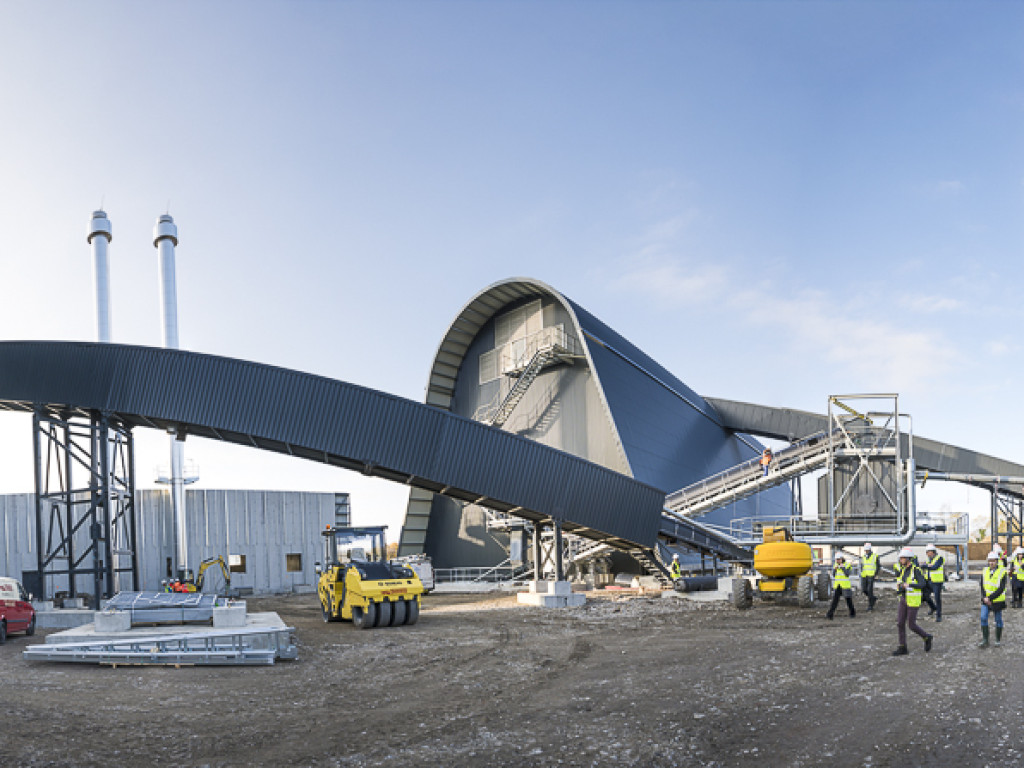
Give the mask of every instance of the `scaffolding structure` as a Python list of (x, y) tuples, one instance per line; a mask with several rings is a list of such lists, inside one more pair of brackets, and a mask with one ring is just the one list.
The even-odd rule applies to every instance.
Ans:
[(137, 591), (139, 582), (135, 514), (134, 443), (131, 428), (105, 414), (93, 413), (88, 416), (37, 409), (33, 412), (33, 441), (35, 469), (38, 569), (31, 589), (41, 600), (52, 599), (57, 592), (63, 592), (70, 598), (91, 594), (96, 607), (123, 587)]

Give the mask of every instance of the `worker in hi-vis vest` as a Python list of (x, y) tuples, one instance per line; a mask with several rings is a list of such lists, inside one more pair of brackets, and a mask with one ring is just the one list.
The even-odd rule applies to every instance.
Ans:
[(925, 632), (917, 623), (917, 614), (921, 604), (924, 590), (928, 589), (928, 580), (920, 567), (913, 562), (913, 552), (907, 547), (899, 552), (898, 563), (895, 569), (897, 578), (897, 590), (899, 601), (897, 618), (898, 630), (898, 646), (893, 655), (898, 656), (907, 654), (906, 630), (908, 626), (915, 633), (924, 639), (924, 651), (929, 652), (932, 646), (933, 636)]
[(942, 604), (941, 599), (945, 576), (945, 563), (944, 556), (939, 553), (935, 544), (929, 544), (926, 548), (926, 562), (920, 566), (928, 578), (933, 605), (928, 615), (935, 615), (937, 623), (942, 621)]
[(673, 554), (672, 562), (670, 568), (670, 575), (673, 580), (681, 579), (682, 573), (678, 554)]
[(852, 588), (850, 578), (852, 570), (852, 564), (847, 564), (845, 556), (842, 552), (836, 553), (832, 574), (833, 597), (826, 618), (832, 620), (840, 597), (844, 595), (851, 619), (856, 614), (852, 598)]
[(980, 615), (982, 638), (979, 647), (989, 647), (989, 613), (994, 613), (996, 626), (995, 645), (1000, 646), (1003, 627), (1002, 613), (1005, 608), (1006, 602), (1007, 570), (1001, 563), (1000, 552), (993, 550), (987, 555), (987, 567), (983, 570), (981, 585), (982, 602)]
[(874, 583), (878, 570), (878, 554), (874, 553), (870, 542), (866, 542), (863, 546), (864, 552), (861, 557), (861, 585), (862, 591), (868, 599), (868, 611), (872, 611), (877, 600), (874, 591)]
[(1024, 547), (1017, 547), (1010, 562), (1010, 573), (1012, 581), (1012, 596), (1013, 600), (1012, 605), (1015, 608), (1021, 608), (1024, 601)]

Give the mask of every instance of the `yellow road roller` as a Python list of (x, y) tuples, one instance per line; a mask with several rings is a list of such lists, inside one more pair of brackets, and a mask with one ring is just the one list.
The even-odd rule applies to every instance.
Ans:
[[(800, 607), (811, 607), (815, 597), (815, 586), (813, 572), (814, 561), (812, 548), (806, 543), (794, 541), (787, 529), (780, 527), (765, 527), (762, 531), (763, 541), (755, 548), (753, 565), (758, 575), (753, 586), (750, 580), (744, 577), (734, 578), (732, 600), (737, 608), (747, 608), (751, 605), (755, 589), (759, 596), (765, 598), (795, 596)], [(822, 573), (825, 582), (818, 584), (819, 599), (822, 585), (827, 595), (827, 574)]]
[(416, 573), (411, 568), (387, 562), (384, 533), (386, 527), (328, 527), (323, 532), (323, 563), (317, 563), (318, 593), (324, 621), (331, 622), (347, 620), (362, 629), (415, 624), (419, 619), (421, 597), (425, 590)]

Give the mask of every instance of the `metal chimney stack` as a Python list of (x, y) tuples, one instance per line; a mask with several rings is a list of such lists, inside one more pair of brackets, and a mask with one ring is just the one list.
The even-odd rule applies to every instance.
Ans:
[[(175, 258), (175, 248), (178, 243), (177, 228), (170, 215), (161, 215), (154, 228), (154, 245), (158, 250), (161, 287), (161, 309), (163, 321), (163, 334), (164, 346), (171, 349), (179, 349), (176, 289)], [(187, 526), (184, 490), (184, 435), (173, 434), (171, 438), (171, 495), (176, 534), (176, 551), (177, 559), (175, 575), (181, 575), (189, 568)]]
[(109, 343), (111, 339), (110, 325), (110, 300), (108, 248), (112, 238), (111, 224), (104, 211), (98, 210), (93, 212), (87, 239), (92, 248), (94, 267), (98, 341), (102, 343)]

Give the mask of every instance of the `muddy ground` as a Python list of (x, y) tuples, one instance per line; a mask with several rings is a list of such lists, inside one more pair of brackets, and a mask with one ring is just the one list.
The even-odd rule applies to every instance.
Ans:
[(0, 650), (0, 766), (760, 766), (1000, 766), (1022, 764), (1024, 717), (1024, 611), (1008, 611), (1004, 646), (979, 651), (976, 586), (962, 585), (947, 596), (944, 622), (921, 621), (937, 638), (929, 655), (915, 636), (909, 657), (895, 658), (895, 598), (887, 591), (874, 612), (825, 621), (823, 606), (761, 605), (741, 613), (723, 604), (591, 592), (585, 608), (559, 610), (524, 607), (507, 595), (428, 595), (418, 626), (359, 631), (350, 624), (323, 624), (314, 595), (249, 600), (249, 610), (273, 610), (295, 629), (300, 660), (261, 668), (105, 667), (23, 661), (20, 650), (31, 640), (13, 635)]

